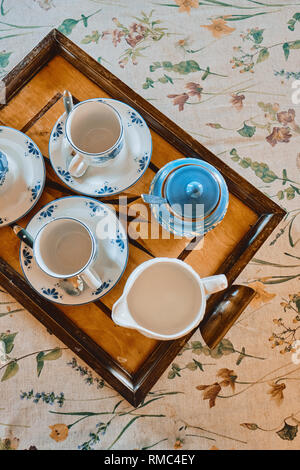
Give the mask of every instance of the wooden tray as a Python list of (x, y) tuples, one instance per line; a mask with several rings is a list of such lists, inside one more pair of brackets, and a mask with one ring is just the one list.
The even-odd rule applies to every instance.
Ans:
[[(47, 172), (46, 188), (39, 202), (32, 212), (19, 222), (21, 226), (26, 226), (33, 214), (51, 200), (74, 193), (57, 178), (48, 160), (48, 143), (51, 130), (55, 122), (63, 112), (62, 93), (67, 88), (78, 101), (96, 97), (111, 97), (125, 102), (139, 111), (147, 122), (152, 132), (153, 148), (152, 160), (144, 176), (132, 187), (126, 191), (129, 206), (135, 201), (141, 203), (140, 194), (148, 191), (150, 183), (156, 172), (168, 161), (186, 156), (205, 159), (221, 171), (227, 182), (230, 193), (230, 202), (227, 215), (217, 228), (205, 236), (204, 247), (200, 250), (188, 250), (189, 240), (130, 240), (130, 256), (125, 274), (115, 288), (102, 298), (94, 303), (79, 307), (57, 306), (38, 295), (25, 281), (19, 263), (19, 241), (8, 226), (1, 229), (0, 260), (0, 284), (9, 292), (42, 323), (85, 361), (133, 405), (138, 405), (192, 334), (175, 341), (161, 342), (142, 336), (138, 332), (115, 326), (110, 317), (112, 305), (121, 294), (126, 280), (133, 269), (142, 262), (156, 256), (176, 257), (186, 261), (202, 276), (225, 272), (230, 286), (285, 214), (283, 210), (236, 173), (209, 151), (74, 44), (57, 30), (52, 30), (27, 57), (4, 78), (7, 89), (6, 104), (0, 107), (0, 123), (23, 131), (35, 141), (45, 157)], [(232, 287), (226, 292), (213, 295), (209, 299), (206, 313), (200, 327), (203, 338), (210, 347), (215, 347), (247, 304), (253, 293), (248, 287)], [(104, 198), (105, 202), (117, 206), (117, 197)]]

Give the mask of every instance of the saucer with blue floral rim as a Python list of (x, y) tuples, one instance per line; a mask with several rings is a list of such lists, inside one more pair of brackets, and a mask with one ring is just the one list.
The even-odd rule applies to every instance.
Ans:
[[(111, 207), (97, 200), (82, 196), (71, 196), (52, 201), (42, 208), (31, 220), (25, 229), (34, 237), (46, 223), (58, 217), (70, 217), (85, 223), (96, 236), (98, 244), (98, 254), (92, 267), (104, 282), (96, 291), (86, 285), (78, 297), (69, 294), (61, 286), (60, 280), (50, 276), (40, 269), (35, 260), (32, 249), (22, 242), (20, 248), (20, 261), (23, 272), (29, 284), (43, 297), (56, 303), (67, 305), (80, 305), (95, 301), (110, 291), (120, 279), (126, 267), (128, 258), (128, 241), (126, 231)], [(100, 222), (107, 226), (107, 231), (115, 236), (97, 238)]]
[(49, 157), (54, 170), (60, 179), (68, 186), (76, 192), (91, 196), (99, 197), (108, 196), (120, 193), (127, 189), (138, 181), (145, 172), (150, 162), (152, 151), (152, 140), (150, 131), (146, 123), (139, 113), (127, 104), (113, 99), (97, 98), (88, 101), (98, 101), (110, 103), (118, 111), (121, 116), (124, 128), (125, 138), (124, 146), (120, 153), (108, 166), (102, 167), (90, 166), (87, 170), (84, 175), (78, 178), (73, 177), (67, 169), (72, 158), (72, 150), (65, 137), (65, 130), (66, 112), (61, 116), (54, 125), (49, 142)]
[(40, 151), (34, 142), (25, 134), (15, 129), (4, 126), (0, 126), (0, 227), (10, 224), (21, 218), (31, 210), (41, 196), (45, 182), (45, 166), (43, 157)]

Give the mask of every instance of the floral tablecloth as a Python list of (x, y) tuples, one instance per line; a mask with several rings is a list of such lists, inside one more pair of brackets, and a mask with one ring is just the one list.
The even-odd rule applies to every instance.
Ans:
[(1, 0), (0, 5), (0, 76), (5, 75), (53, 26), (57, 28), (241, 174), (287, 210), (287, 216), (240, 276), (240, 281), (256, 288), (256, 296), (250, 306), (216, 349), (210, 351), (196, 333), (157, 383), (141, 407), (135, 410), (58, 340), (46, 332), (44, 327), (2, 290), (0, 296), (0, 449), (298, 449), (300, 441), (300, 369), (298, 353), (300, 334), (300, 80), (300, 2), (283, 0), (155, 0)]

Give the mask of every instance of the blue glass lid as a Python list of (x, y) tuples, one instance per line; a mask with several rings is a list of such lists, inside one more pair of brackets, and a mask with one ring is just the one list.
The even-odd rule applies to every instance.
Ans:
[(165, 196), (173, 211), (184, 218), (201, 218), (205, 217), (214, 211), (218, 204), (220, 199), (220, 186), (212, 171), (200, 164), (186, 164), (172, 171), (167, 180), (165, 190)]

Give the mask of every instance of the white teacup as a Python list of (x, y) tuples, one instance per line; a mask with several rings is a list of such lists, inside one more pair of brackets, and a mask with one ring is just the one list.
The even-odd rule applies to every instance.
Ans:
[(79, 275), (92, 289), (98, 289), (103, 283), (92, 266), (98, 253), (97, 243), (94, 235), (87, 225), (77, 219), (69, 218), (57, 218), (52, 220), (42, 227), (35, 238), (33, 246), (33, 254), (38, 265), (45, 273), (54, 278), (65, 279), (71, 278)]
[(83, 175), (89, 166), (106, 166), (117, 157), (124, 145), (124, 131), (121, 117), (117, 110), (110, 104), (97, 99), (92, 99), (81, 102), (74, 106), (68, 115), (65, 126), (66, 139), (76, 153), (69, 165), (68, 170), (73, 177), (79, 177)]

